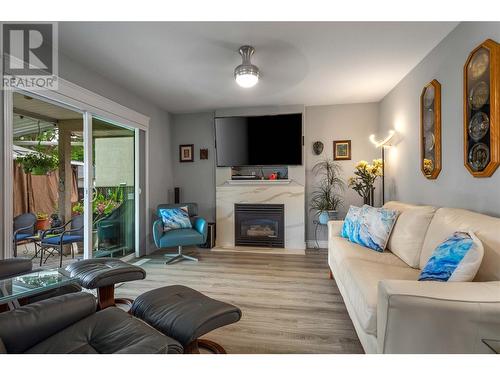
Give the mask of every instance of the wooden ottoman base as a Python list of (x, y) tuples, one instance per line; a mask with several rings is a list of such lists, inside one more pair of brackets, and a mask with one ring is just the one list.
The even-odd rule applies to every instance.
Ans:
[(187, 345), (184, 349), (184, 354), (201, 354), (199, 349), (201, 348), (209, 351), (214, 354), (227, 354), (224, 348), (220, 345), (210, 340), (204, 339), (198, 339)]

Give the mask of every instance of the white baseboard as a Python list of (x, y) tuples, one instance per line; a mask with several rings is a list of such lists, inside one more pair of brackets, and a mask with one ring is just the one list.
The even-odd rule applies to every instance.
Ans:
[(319, 240), (316, 245), (316, 241), (314, 240), (308, 240), (306, 241), (307, 247), (308, 249), (313, 248), (315, 248), (319, 246), (319, 248), (328, 248), (328, 241), (324, 240)]

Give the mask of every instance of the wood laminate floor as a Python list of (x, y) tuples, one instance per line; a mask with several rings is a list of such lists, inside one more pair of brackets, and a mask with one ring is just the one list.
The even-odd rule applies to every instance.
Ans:
[(344, 303), (334, 281), (328, 278), (327, 250), (307, 250), (305, 255), (260, 254), (229, 252), (214, 252), (203, 249), (187, 249), (186, 253), (191, 253), (199, 257), (199, 262), (185, 261), (169, 265), (164, 264), (163, 251), (149, 255), (150, 260), (140, 265), (147, 270), (147, 279), (125, 283), (118, 287), (116, 291), (117, 296), (135, 297), (143, 292), (166, 285), (181, 284), (195, 289), (211, 297), (237, 305), (244, 312), (240, 322), (209, 333), (205, 336), (223, 345), (229, 353), (364, 353), (345, 307)]

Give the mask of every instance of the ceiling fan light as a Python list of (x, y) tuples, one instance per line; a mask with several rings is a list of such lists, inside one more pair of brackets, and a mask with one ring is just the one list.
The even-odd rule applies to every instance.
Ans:
[(255, 86), (258, 82), (259, 78), (258, 74), (250, 73), (240, 73), (242, 74), (237, 74), (235, 75), (235, 79), (237, 83), (240, 87), (247, 88), (249, 88)]
[(251, 57), (255, 51), (254, 47), (248, 46), (242, 46), (239, 50), (239, 52), (242, 57), (242, 64), (236, 67), (234, 72), (234, 76), (236, 81), (239, 86), (245, 88), (249, 88), (255, 86), (259, 80), (260, 74), (259, 68), (251, 63)]

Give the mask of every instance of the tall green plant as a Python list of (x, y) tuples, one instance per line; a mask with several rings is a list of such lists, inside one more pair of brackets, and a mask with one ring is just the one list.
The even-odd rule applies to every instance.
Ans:
[(346, 189), (346, 185), (344, 181), (341, 177), (342, 167), (331, 159), (328, 158), (317, 163), (312, 170), (316, 177), (320, 178), (319, 183), (315, 186), (315, 190), (312, 192), (310, 206), (310, 210), (317, 210), (318, 212), (327, 211), (337, 211), (339, 207), (343, 207), (344, 200), (341, 194)]

